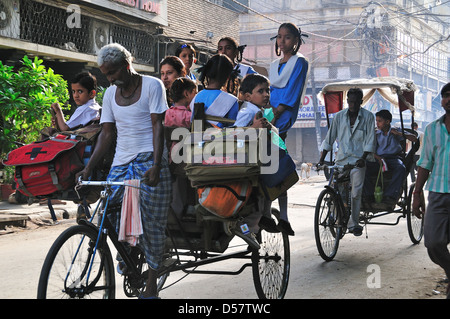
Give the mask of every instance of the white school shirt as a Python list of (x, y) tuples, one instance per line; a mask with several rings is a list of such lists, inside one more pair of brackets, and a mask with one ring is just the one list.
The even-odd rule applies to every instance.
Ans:
[(113, 86), (109, 87), (104, 95), (101, 119), (100, 123), (115, 123), (117, 130), (117, 141), (116, 150), (112, 166), (124, 165), (130, 162), (136, 158), (138, 154), (145, 152), (153, 152), (153, 134), (151, 118), (151, 114), (162, 114), (168, 109), (164, 85), (161, 80), (151, 76), (142, 76), (142, 89), (140, 99), (135, 103), (129, 106), (120, 106), (116, 103), (115, 98), (117, 87)]
[(100, 118), (100, 112), (101, 106), (94, 100), (96, 99), (91, 99), (85, 104), (81, 106), (77, 107), (75, 111), (66, 124), (70, 128), (74, 128), (82, 125), (84, 126), (93, 120)]
[(244, 127), (249, 126), (252, 122), (257, 112), (261, 111), (261, 108), (248, 101), (245, 101), (242, 105), (238, 113), (234, 126), (239, 127)]

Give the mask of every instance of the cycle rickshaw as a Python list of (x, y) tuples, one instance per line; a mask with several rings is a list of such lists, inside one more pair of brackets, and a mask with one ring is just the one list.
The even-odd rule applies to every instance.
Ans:
[[(350, 171), (354, 166), (325, 165), (331, 170), (331, 176), (328, 184), (320, 194), (316, 204), (314, 226), (316, 245), (320, 255), (325, 261), (331, 261), (336, 256), (340, 241), (347, 232), (347, 225), (351, 212), (351, 195)], [(403, 112), (407, 110), (411, 111), (411, 126), (414, 121), (414, 95), (415, 87), (413, 81), (397, 78), (388, 77), (384, 78), (356, 80), (329, 84), (325, 86), (320, 94), (324, 101), (329, 126), (331, 116), (342, 109), (347, 91), (351, 88), (362, 88), (364, 95), (362, 108), (375, 92), (379, 92), (382, 97), (399, 109), (401, 129), (418, 135), (412, 128), (407, 130), (404, 126)], [(406, 172), (401, 193), (394, 207), (381, 209), (369, 202), (362, 201), (360, 217), (360, 224), (367, 225), (385, 225), (396, 226), (402, 218), (406, 218), (408, 233), (413, 244), (417, 244), (421, 241), (423, 234), (423, 219), (418, 219), (412, 212), (412, 194), (415, 184), (408, 185), (407, 178), (414, 162), (414, 154), (418, 150), (420, 141), (414, 142), (408, 153), (403, 146), (402, 160), (406, 168)], [(393, 214), (397, 217), (395, 222), (377, 222), (373, 220)], [(390, 175), (388, 171), (383, 173), (384, 184), (390, 183)]]
[[(163, 290), (170, 273), (181, 271), (187, 274), (204, 274), (237, 275), (241, 273), (248, 267), (252, 268), (253, 280), (257, 295), (260, 299), (283, 299), (286, 292), (289, 279), (290, 261), (290, 252), (288, 235), (280, 232), (270, 233), (261, 229), (252, 237), (242, 232), (240, 227), (244, 219), (254, 213), (258, 201), (257, 196), (250, 195), (241, 211), (233, 217), (225, 218), (211, 214), (200, 205), (188, 208), (179, 216), (170, 210), (166, 231), (167, 235), (166, 248), (163, 265), (158, 273), (158, 289)], [(115, 298), (115, 269), (109, 243), (114, 245), (124, 264), (123, 279), (123, 289), (127, 297), (138, 297), (144, 288), (147, 277), (145, 256), (139, 246), (130, 247), (119, 241), (116, 230), (107, 215), (120, 211), (120, 207), (109, 206), (109, 197), (114, 186), (124, 186), (124, 182), (90, 181), (82, 181), (78, 184), (103, 188), (97, 206), (88, 219), (80, 219), (77, 225), (70, 227), (59, 236), (50, 249), (43, 265), (38, 286), (38, 298)], [(206, 270), (197, 268), (230, 259), (243, 260), (243, 264), (235, 270)], [(231, 240), (237, 237), (243, 238), (244, 243), (235, 247), (230, 247)], [(272, 218), (278, 220), (279, 214), (276, 209), (271, 208)]]

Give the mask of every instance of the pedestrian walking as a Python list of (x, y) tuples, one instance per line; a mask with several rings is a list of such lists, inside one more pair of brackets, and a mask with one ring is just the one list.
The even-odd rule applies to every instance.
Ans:
[[(443, 116), (427, 125), (423, 138), (423, 147), (418, 164), (418, 170), (415, 187), (413, 194), (413, 213), (420, 218), (424, 217), (424, 243), (431, 260), (438, 265), (443, 268), (448, 280), (450, 277), (450, 253), (447, 246), (450, 241), (450, 131), (450, 81), (441, 89), (441, 104), (445, 112)], [(424, 209), (425, 205), (424, 201), (423, 190), (425, 184), (428, 191), (428, 208)], [(447, 299), (450, 299), (449, 284), (447, 287)]]

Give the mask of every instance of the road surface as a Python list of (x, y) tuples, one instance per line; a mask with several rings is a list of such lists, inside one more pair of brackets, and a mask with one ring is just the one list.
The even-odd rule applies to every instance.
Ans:
[[(291, 259), (290, 279), (286, 299), (327, 299), (334, 298), (357, 299), (381, 299), (385, 298), (406, 299), (445, 299), (444, 286), (440, 283), (444, 277), (443, 271), (431, 262), (422, 243), (413, 246), (407, 232), (406, 220), (402, 219), (398, 226), (383, 226), (369, 225), (361, 238), (348, 234), (342, 239), (335, 261), (325, 263), (318, 254), (314, 239), (313, 224), (315, 200), (325, 184), (323, 177), (314, 175), (310, 179), (301, 181), (289, 190), (290, 206), (289, 217), (295, 233), (295, 237), (290, 237)], [(58, 226), (34, 226), (30, 222), (27, 229), (15, 228), (13, 233), (0, 235), (0, 299), (36, 299), (37, 285), (41, 267), (49, 248), (57, 236), (67, 227), (74, 224), (74, 219), (62, 221)], [(190, 275), (160, 293), (162, 299), (247, 299), (257, 298), (253, 284), (251, 268), (247, 268), (242, 274), (235, 276), (207, 275)], [(241, 261), (229, 260), (208, 267), (223, 269), (238, 269)], [(122, 281), (117, 274), (117, 298), (126, 298), (122, 291)], [(166, 284), (171, 284), (184, 275), (184, 273), (172, 273)], [(231, 242), (231, 246), (244, 244), (241, 239), (236, 239)]]

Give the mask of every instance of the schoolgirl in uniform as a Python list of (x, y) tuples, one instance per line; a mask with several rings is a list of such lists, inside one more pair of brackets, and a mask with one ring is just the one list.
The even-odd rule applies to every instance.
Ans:
[(248, 74), (252, 74), (257, 72), (250, 66), (241, 63), (245, 46), (239, 46), (237, 42), (233, 38), (229, 37), (225, 37), (220, 39), (218, 43), (218, 53), (227, 55), (231, 60), (233, 62), (234, 68), (238, 73), (240, 78), (242, 79)]
[(309, 63), (305, 57), (298, 52), (302, 42), (302, 35), (301, 30), (291, 23), (285, 23), (280, 26), (276, 39), (275, 51), (278, 56), (282, 56), (271, 63), (269, 71), (269, 78), (271, 85), (271, 93), (270, 104), (272, 105), (275, 117), (274, 124), (279, 129), (279, 133), (285, 135), (295, 122), (297, 118), (299, 108), (303, 100), (306, 89), (309, 70)]
[[(291, 23), (283, 23), (279, 28), (276, 38), (275, 52), (277, 56), (282, 56), (271, 63), (269, 71), (269, 78), (271, 85), (270, 104), (272, 105), (274, 116), (272, 123), (278, 128), (280, 137), (285, 140), (289, 129), (293, 126), (297, 118), (299, 108), (303, 100), (306, 89), (309, 70), (309, 63), (305, 57), (298, 52), (302, 42), (302, 36), (304, 36), (299, 28)], [(290, 235), (294, 235), (287, 216), (287, 192), (279, 197), (281, 223), (277, 226)]]
[(235, 91), (231, 92), (233, 95), (238, 96), (239, 100), (243, 100), (242, 96), (239, 96), (239, 85), (243, 78), (247, 75), (257, 73), (251, 66), (241, 63), (245, 46), (239, 46), (237, 42), (233, 38), (229, 37), (225, 37), (220, 39), (218, 43), (218, 53), (228, 56), (233, 63), (234, 71), (230, 81), (233, 81), (235, 86)]
[[(192, 101), (190, 107), (194, 115), (194, 103), (204, 103), (205, 114), (227, 118), (235, 120), (239, 110), (239, 106), (237, 97), (229, 93), (235, 91), (234, 82), (229, 80), (233, 71), (233, 62), (225, 55), (219, 54), (213, 56), (201, 69), (200, 81), (206, 89), (199, 92)], [(220, 127), (224, 127), (224, 123), (211, 122)], [(221, 90), (225, 85), (227, 92)]]
[(191, 69), (193, 65), (194, 61), (195, 54), (196, 52), (192, 45), (188, 44), (183, 44), (179, 46), (175, 52), (175, 56), (179, 57), (181, 59), (185, 66), (186, 72), (186, 76), (192, 80), (196, 82), (196, 78), (193, 72), (191, 72)]

